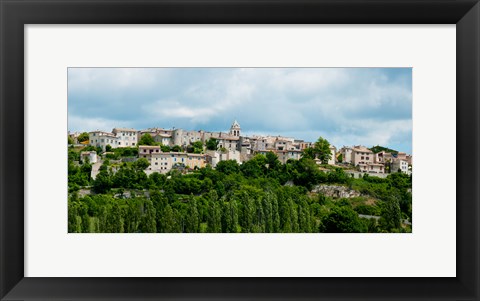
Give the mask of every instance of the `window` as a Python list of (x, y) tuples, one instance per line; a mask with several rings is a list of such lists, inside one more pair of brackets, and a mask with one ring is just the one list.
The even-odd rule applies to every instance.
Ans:
[(366, 157), (366, 160), (369, 160), (369, 157)]
[(156, 163), (155, 161), (155, 165), (158, 165), (157, 161)]
[(361, 160), (364, 160), (364, 157), (362, 155)]

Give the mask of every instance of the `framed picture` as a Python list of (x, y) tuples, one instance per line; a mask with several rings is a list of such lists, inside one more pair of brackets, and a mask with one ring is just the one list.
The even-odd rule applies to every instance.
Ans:
[[(276, 299), (411, 300), (418, 299), (479, 300), (479, 265), (478, 134), (479, 32), (480, 8), (477, 1), (454, 2), (284, 1), (192, 1), (61, 1), (1, 1), (1, 198), (0, 295), (2, 300), (55, 299)], [(371, 198), (376, 185), (384, 185), (386, 197)], [(166, 197), (164, 206), (153, 202), (152, 192)], [(138, 178), (135, 183), (122, 182), (122, 173)], [(66, 158), (64, 139), (66, 128), (70, 131)], [(316, 99), (320, 87), (329, 100)], [(227, 179), (217, 187), (214, 178), (219, 175)], [(229, 183), (241, 187), (234, 192), (224, 187)], [(240, 195), (255, 195), (251, 203)], [(412, 177), (412, 153), (416, 159)], [(148, 94), (149, 102), (139, 99)]]

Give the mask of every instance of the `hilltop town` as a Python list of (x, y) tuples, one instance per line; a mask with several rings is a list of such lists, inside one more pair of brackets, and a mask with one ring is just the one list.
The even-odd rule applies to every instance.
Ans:
[[(214, 169), (220, 161), (233, 160), (240, 164), (259, 154), (265, 155), (269, 152), (273, 152), (284, 165), (289, 159), (298, 160), (306, 154), (306, 150), (311, 149), (315, 143), (289, 137), (253, 135), (249, 136), (243, 135), (240, 124), (236, 120), (232, 123), (228, 132), (214, 132), (177, 129), (152, 128), (141, 130), (126, 128), (115, 128), (110, 132), (97, 130), (88, 133), (88, 139), (79, 140), (81, 133), (69, 133), (69, 138), (72, 145), (92, 147), (96, 150), (81, 151), (80, 158), (82, 162), (87, 160), (98, 167), (91, 170), (94, 179), (103, 158), (115, 158), (113, 150), (117, 148), (127, 148), (138, 147), (138, 153), (137, 158), (145, 158), (149, 163), (148, 167), (144, 170), (147, 175), (156, 172), (165, 174), (175, 168), (184, 171), (202, 168), (210, 164)], [(402, 152), (380, 150), (376, 152), (362, 145), (350, 146), (344, 146), (338, 149), (334, 145), (329, 145), (330, 154), (325, 162), (314, 156), (312, 157), (319, 166), (326, 165), (341, 167), (353, 177), (360, 177), (367, 174), (384, 178), (389, 173), (401, 172), (408, 175), (412, 174), (412, 156)]]
[(411, 172), (412, 156), (380, 146), (368, 148), (360, 145), (337, 148), (320, 136), (314, 143), (284, 136), (243, 135), (240, 124), (234, 120), (228, 132), (216, 132), (155, 128), (140, 130), (125, 128), (115, 128), (110, 132), (98, 131), (68, 134), (68, 203), (69, 209), (68, 228), (70, 233), (125, 233), (149, 232), (154, 233), (236, 233), (365, 232), (412, 232), (412, 181)]

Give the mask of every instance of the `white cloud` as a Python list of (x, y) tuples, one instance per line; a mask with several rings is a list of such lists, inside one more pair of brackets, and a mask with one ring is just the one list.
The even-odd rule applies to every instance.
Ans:
[(89, 118), (73, 115), (68, 115), (68, 121), (69, 127), (67, 128), (71, 131), (78, 131), (87, 132), (96, 130), (100, 130), (110, 132), (113, 128), (118, 127), (132, 127), (131, 123), (121, 120), (115, 120), (99, 118)]
[[(152, 127), (187, 126), (193, 129), (225, 128), (236, 117), (245, 130), (276, 134), (295, 133), (297, 138), (315, 140), (320, 134), (335, 144), (389, 144), (399, 137), (411, 137), (411, 107), (412, 101), (410, 71), (393, 69), (367, 68), (362, 69), (350, 68), (171, 68), (149, 69), (107, 69), (95, 69), (75, 70), (69, 78), (69, 97), (79, 95), (71, 108), (69, 99), (69, 112), (81, 120), (69, 122), (69, 127), (86, 124), (90, 127), (110, 127), (114, 124), (135, 127)], [(412, 141), (405, 141), (408, 148)]]

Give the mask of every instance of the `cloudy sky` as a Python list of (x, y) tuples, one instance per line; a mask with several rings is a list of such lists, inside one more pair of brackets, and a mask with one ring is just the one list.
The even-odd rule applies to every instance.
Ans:
[(244, 134), (258, 134), (281, 135), (314, 142), (320, 135), (337, 147), (361, 144), (370, 147), (376, 144), (411, 153), (412, 147), (412, 74), (410, 68), (68, 68), (68, 131), (111, 130), (115, 127), (131, 127), (137, 129), (156, 127), (214, 131), (228, 131), (233, 120), (237, 119)]

